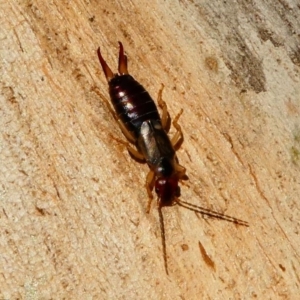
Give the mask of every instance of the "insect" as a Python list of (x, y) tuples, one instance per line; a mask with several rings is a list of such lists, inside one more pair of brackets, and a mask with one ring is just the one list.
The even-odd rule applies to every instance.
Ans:
[(157, 195), (157, 203), (160, 223), (165, 270), (168, 275), (168, 272), (164, 223), (162, 211), (162, 207), (168, 206), (172, 206), (176, 204), (198, 213), (211, 217), (221, 219), (248, 227), (248, 223), (239, 219), (213, 211), (204, 208), (179, 199), (180, 191), (179, 182), (187, 179), (186, 169), (180, 165), (177, 158), (175, 149), (178, 149), (183, 139), (183, 135), (181, 127), (178, 123), (179, 118), (183, 111), (182, 109), (172, 122), (176, 131), (171, 140), (168, 135), (170, 119), (166, 104), (162, 99), (162, 95), (163, 85), (159, 92), (157, 102), (162, 111), (161, 118), (154, 101), (144, 87), (139, 83), (128, 73), (127, 62), (127, 57), (124, 52), (123, 45), (119, 41), (119, 52), (118, 73), (114, 74), (103, 58), (99, 47), (97, 51), (98, 57), (109, 86), (109, 91), (110, 97), (114, 110), (109, 107), (122, 132), (129, 142), (123, 142), (133, 157), (148, 164), (150, 170), (146, 178), (146, 187), (149, 199), (147, 211), (149, 212), (153, 196), (152, 192), (154, 188)]

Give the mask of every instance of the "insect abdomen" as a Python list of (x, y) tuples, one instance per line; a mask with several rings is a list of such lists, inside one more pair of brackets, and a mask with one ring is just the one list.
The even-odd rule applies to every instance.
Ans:
[(134, 133), (135, 137), (138, 137), (140, 133), (140, 128), (143, 122), (150, 119), (156, 120), (160, 120), (160, 117), (154, 101), (142, 85), (141, 85), (130, 75), (120, 75), (113, 78), (109, 83), (109, 91), (112, 103), (118, 116), (124, 124), (128, 130)]

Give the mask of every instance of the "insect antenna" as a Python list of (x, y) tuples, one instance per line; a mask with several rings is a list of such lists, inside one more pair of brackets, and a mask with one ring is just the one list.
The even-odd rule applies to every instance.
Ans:
[(240, 219), (224, 214), (213, 211), (209, 209), (204, 208), (182, 200), (176, 199), (175, 198), (175, 203), (176, 203), (180, 206), (200, 214), (203, 215), (209, 216), (209, 217), (223, 220), (234, 223), (240, 225), (244, 226), (249, 227), (249, 223)]
[(159, 204), (158, 208), (159, 216), (160, 227), (161, 231), (161, 235), (163, 251), (164, 265), (167, 276), (168, 274), (169, 276), (168, 272), (167, 257), (166, 250), (166, 246), (165, 233), (164, 222), (162, 210), (162, 208)]

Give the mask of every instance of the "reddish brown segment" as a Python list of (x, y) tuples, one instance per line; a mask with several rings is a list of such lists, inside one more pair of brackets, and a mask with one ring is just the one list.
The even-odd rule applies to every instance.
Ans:
[(119, 42), (120, 49), (119, 50), (119, 59), (118, 70), (120, 75), (129, 74), (128, 72), (127, 65), (127, 57), (124, 53), (124, 49), (122, 44), (123, 43)]
[[(130, 74), (128, 73), (127, 62), (127, 57), (124, 53), (124, 48), (121, 42), (119, 42), (120, 49), (119, 50), (119, 62), (118, 67), (119, 75), (121, 75)], [(102, 67), (104, 73), (108, 82), (111, 82), (109, 81), (116, 76), (114, 74), (103, 58), (101, 54), (100, 47), (99, 47), (97, 51), (98, 57)]]
[(97, 51), (98, 57), (104, 73), (106, 78), (109, 83), (110, 81), (114, 76), (114, 74), (107, 64), (105, 60), (103, 58), (101, 54), (100, 47), (99, 47)]

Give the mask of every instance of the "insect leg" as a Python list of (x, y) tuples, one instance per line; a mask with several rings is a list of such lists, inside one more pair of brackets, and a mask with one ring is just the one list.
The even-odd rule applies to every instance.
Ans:
[(115, 113), (116, 122), (117, 121), (120, 128), (123, 134), (127, 139), (130, 143), (135, 144), (135, 139), (132, 135), (126, 128), (125, 126), (122, 122), (116, 115)]
[(157, 101), (159, 106), (162, 110), (162, 114), (161, 119), (163, 129), (167, 132), (169, 131), (169, 126), (168, 126), (170, 119), (170, 118), (165, 101), (162, 100), (162, 94), (164, 87), (163, 83), (158, 93), (158, 96)]
[(177, 131), (176, 132), (171, 140), (171, 142), (173, 146), (175, 149), (179, 147), (183, 139), (183, 134), (181, 128), (181, 127), (178, 123), (178, 121), (180, 117), (183, 112), (183, 109), (180, 110), (180, 111), (173, 121), (173, 125)]
[(126, 128), (119, 118), (118, 117), (114, 110), (112, 109), (110, 104), (108, 100), (96, 89), (93, 90), (102, 98), (102, 99), (105, 103), (108, 109), (112, 115), (115, 120), (118, 124), (123, 134), (130, 143), (135, 144), (135, 139), (132, 135)]
[(186, 180), (187, 178), (186, 172), (186, 168), (177, 163), (175, 166), (176, 172), (177, 170), (177, 175), (179, 179)]
[(102, 99), (104, 100), (110, 112), (111, 113), (118, 124), (123, 134), (130, 143), (134, 144), (135, 142), (135, 140), (131, 133), (128, 131), (122, 122), (118, 117), (114, 110), (112, 109), (107, 99), (106, 98)]
[(125, 142), (127, 145), (126, 144), (127, 149), (134, 158), (140, 161), (143, 161), (144, 163), (145, 159), (144, 156), (137, 150), (133, 148), (130, 144)]
[(144, 156), (137, 150), (131, 146), (131, 144), (116, 137), (112, 136), (113, 139), (122, 144), (125, 145), (128, 151), (135, 159), (139, 161), (144, 162), (145, 160)]
[(147, 213), (151, 212), (150, 211), (151, 205), (153, 198), (152, 189), (153, 191), (155, 180), (155, 174), (151, 169), (147, 175), (146, 180), (146, 187), (149, 199), (148, 202), (147, 209)]

